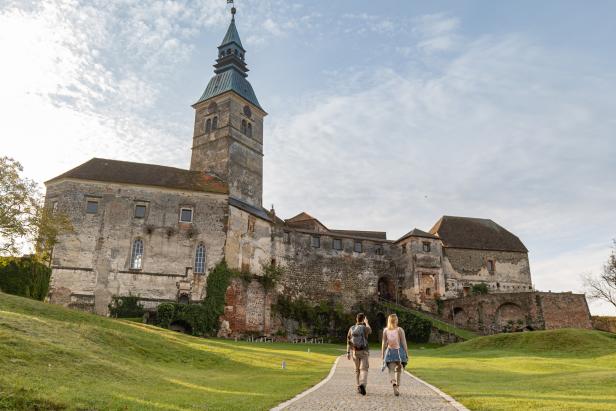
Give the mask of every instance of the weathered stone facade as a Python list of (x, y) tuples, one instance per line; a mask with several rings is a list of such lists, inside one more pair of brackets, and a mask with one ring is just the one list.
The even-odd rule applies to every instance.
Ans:
[[(265, 263), (284, 267), (284, 274), (273, 290), (266, 290), (258, 280), (233, 279), (226, 293), (225, 336), (248, 332), (267, 334), (276, 332), (271, 307), (278, 294), (314, 302), (332, 302), (350, 310), (359, 304), (382, 299), (435, 312), (439, 298), (453, 303), (461, 296), (469, 294), (473, 285), (485, 283), (491, 293), (459, 307), (466, 317), (461, 325), (476, 329), (481, 324), (500, 324), (506, 319), (523, 316), (531, 327), (548, 327), (563, 321), (561, 313), (571, 310), (570, 323), (586, 327), (583, 297), (573, 296), (566, 306), (559, 308), (566, 298), (528, 292), (532, 287), (527, 250), (518, 238), (491, 220), (443, 216), (428, 233), (415, 229), (396, 241), (387, 240), (385, 232), (334, 230), (304, 212), (284, 221), (262, 207), (263, 175), (263, 111), (246, 77), (245, 53), (233, 20), (218, 53), (215, 74), (198, 102), (194, 104), (195, 120), (190, 170), (102, 159), (91, 160), (47, 182), (46, 204), (69, 215), (76, 232), (63, 236), (54, 251), (49, 301), (106, 315), (112, 296), (137, 295), (149, 310), (164, 301), (195, 303), (203, 300), (208, 271), (224, 259), (232, 268), (259, 276)], [(513, 305), (502, 307), (500, 294)]]
[(563, 328), (580, 328), (591, 329), (592, 325), (589, 311), (584, 294), (533, 292), (516, 292), (481, 295), (445, 300), (443, 306), (442, 317), (457, 326), (473, 330), (483, 334), (491, 334), (501, 332), (505, 330), (513, 331), (518, 330), (539, 330)]

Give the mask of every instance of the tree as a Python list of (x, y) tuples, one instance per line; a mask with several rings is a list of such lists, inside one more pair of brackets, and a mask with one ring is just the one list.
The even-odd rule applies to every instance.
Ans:
[(28, 237), (32, 232), (32, 217), (36, 214), (38, 190), (35, 182), (21, 176), (23, 169), (20, 163), (13, 159), (8, 157), (0, 157), (0, 254), (16, 254), (18, 251), (19, 240)]
[(596, 276), (588, 274), (583, 277), (584, 283), (586, 288), (586, 292), (589, 298), (593, 299), (606, 301), (611, 304), (616, 308), (616, 240), (614, 240), (613, 249), (600, 275)]
[(52, 206), (46, 207), (44, 203), (44, 197), (40, 194), (37, 183), (22, 176), (23, 168), (19, 162), (9, 157), (0, 157), (0, 255), (16, 255), (20, 250), (21, 241), (30, 241), (34, 243), (37, 257), (43, 261), (47, 261), (51, 264), (52, 253), (60, 235), (74, 231), (67, 215), (56, 210)]

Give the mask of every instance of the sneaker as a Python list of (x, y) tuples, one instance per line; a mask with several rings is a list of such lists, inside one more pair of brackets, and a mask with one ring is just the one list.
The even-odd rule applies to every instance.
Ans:
[(400, 395), (398, 387), (395, 383), (393, 386), (394, 395), (397, 396), (399, 396)]
[(359, 386), (360, 391), (361, 395), (366, 395), (366, 389), (364, 385), (363, 384)]
[(359, 385), (356, 387), (357, 393), (359, 393), (361, 394), (361, 388)]

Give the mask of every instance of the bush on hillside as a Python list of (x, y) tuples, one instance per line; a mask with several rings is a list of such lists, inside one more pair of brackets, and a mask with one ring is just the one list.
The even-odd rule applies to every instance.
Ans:
[(111, 317), (118, 318), (133, 318), (142, 317), (144, 314), (144, 309), (142, 303), (140, 303), (138, 296), (129, 295), (129, 296), (112, 296), (112, 302), (108, 305)]
[(0, 290), (7, 293), (34, 299), (43, 301), (48, 293), (51, 274), (51, 269), (31, 256), (25, 256), (23, 257), (0, 257)]

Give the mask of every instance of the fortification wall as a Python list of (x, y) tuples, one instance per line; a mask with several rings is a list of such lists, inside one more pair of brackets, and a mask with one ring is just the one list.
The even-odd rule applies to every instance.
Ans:
[(505, 331), (536, 330), (562, 328), (591, 328), (590, 316), (585, 298), (583, 294), (561, 293), (529, 292), (525, 293), (500, 293), (481, 295), (445, 300), (442, 313), (443, 318), (457, 326), (473, 330), (483, 334), (491, 334)]

